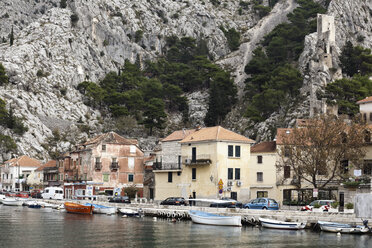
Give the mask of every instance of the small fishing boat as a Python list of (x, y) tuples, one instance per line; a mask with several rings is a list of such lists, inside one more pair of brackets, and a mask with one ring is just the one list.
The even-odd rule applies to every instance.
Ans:
[(0, 195), (0, 202), (1, 204), (3, 199), (4, 200), (6, 198), (5, 195), (1, 194)]
[(30, 208), (41, 208), (41, 204), (39, 202), (31, 200), (26, 200), (28, 201), (24, 201), (23, 205), (26, 206), (28, 206)]
[(22, 206), (24, 201), (20, 200), (16, 198), (6, 198), (2, 200), (3, 205), (12, 206)]
[(65, 209), (66, 211), (70, 213), (87, 214), (92, 214), (93, 212), (94, 206), (86, 206), (81, 204), (70, 202), (66, 202), (64, 203)]
[(193, 222), (200, 224), (214, 225), (231, 226), (241, 226), (241, 216), (223, 216), (206, 212), (194, 210), (189, 210), (189, 214)]
[(139, 217), (140, 215), (139, 211), (133, 210), (134, 209), (124, 208), (119, 208), (118, 210), (121, 214), (132, 217), (134, 216), (135, 217)]
[(334, 222), (318, 221), (317, 223), (322, 231), (338, 233), (342, 233), (359, 234), (367, 233), (371, 232), (371, 228), (368, 225), (368, 220), (364, 220), (362, 225), (355, 225), (339, 223)]
[(307, 222), (303, 223), (299, 222), (292, 222), (280, 221), (271, 219), (259, 218), (259, 220), (262, 226), (268, 228), (280, 229), (295, 230), (304, 229), (306, 226)]
[(102, 205), (87, 203), (85, 203), (85, 206), (91, 206), (95, 207), (93, 209), (93, 213), (98, 214), (115, 214), (117, 212), (115, 207), (110, 207)]

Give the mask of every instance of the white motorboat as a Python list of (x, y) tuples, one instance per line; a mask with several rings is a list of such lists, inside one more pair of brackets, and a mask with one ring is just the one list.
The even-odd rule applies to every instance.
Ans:
[(85, 203), (85, 206), (89, 206), (93, 205), (94, 206), (93, 211), (93, 213), (98, 214), (115, 214), (117, 211), (115, 207), (110, 207), (102, 205), (97, 204)]
[(2, 200), (3, 205), (12, 206), (22, 206), (24, 202), (25, 201), (20, 200), (16, 198), (6, 198)]
[(4, 200), (6, 198), (5, 195), (1, 194), (0, 195), (0, 202), (1, 204), (3, 199)]
[(290, 222), (274, 220), (273, 219), (259, 218), (259, 220), (262, 226), (267, 228), (282, 229), (295, 230), (304, 229), (306, 226), (307, 222), (302, 223), (300, 222)]
[(334, 222), (318, 221), (317, 223), (322, 231), (338, 233), (360, 234), (371, 232), (371, 228), (368, 227), (368, 220), (364, 220), (362, 225), (355, 225), (339, 223)]
[(231, 226), (242, 226), (241, 221), (241, 216), (224, 216), (195, 210), (189, 210), (189, 214), (193, 222), (200, 224), (214, 225)]
[(127, 208), (119, 208), (118, 211), (122, 214), (128, 216), (140, 216), (140, 215), (139, 211)]

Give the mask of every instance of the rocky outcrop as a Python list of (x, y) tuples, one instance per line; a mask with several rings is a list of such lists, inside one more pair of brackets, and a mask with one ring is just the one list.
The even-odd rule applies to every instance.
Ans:
[[(243, 33), (255, 25), (259, 20), (252, 10), (244, 10), (242, 15), (238, 15), (239, 1), (224, 1), (216, 7), (210, 1), (203, 1), (137, 0), (130, 1), (122, 0), (95, 0), (89, 1), (81, 0), (67, 1), (67, 8), (60, 8), (59, 1), (46, 1), (42, 0), (27, 2), (19, 0), (2, 0), (0, 4), (0, 37), (8, 37), (13, 27), (15, 40), (13, 46), (9, 46), (9, 39), (0, 45), (0, 61), (5, 67), (10, 78), (10, 84), (0, 89), (0, 97), (6, 101), (8, 108), (13, 108), (15, 115), (24, 118), (29, 131), (21, 137), (15, 137), (21, 153), (48, 158), (43, 145), (56, 129), (65, 134), (77, 133), (58, 148), (62, 150), (88, 135), (78, 131), (82, 123), (90, 126), (92, 132), (100, 132), (102, 127), (100, 113), (84, 105), (82, 97), (76, 89), (77, 84), (85, 80), (97, 82), (108, 72), (120, 70), (126, 59), (131, 61), (153, 59), (162, 54), (166, 36), (175, 35), (179, 37), (188, 36), (206, 40), (211, 55), (217, 59), (229, 53), (226, 38), (219, 27), (233, 28)], [(191, 119), (199, 122), (206, 111), (205, 102), (206, 93), (196, 93), (190, 96)], [(12, 134), (9, 130), (4, 130), (5, 133)]]
[[(19, 152), (43, 159), (48, 157), (44, 145), (55, 129), (63, 133), (64, 141), (58, 145), (60, 150), (66, 150), (73, 144), (87, 137), (85, 125), (89, 126), (92, 133), (100, 132), (109, 126), (99, 112), (85, 105), (81, 95), (76, 89), (77, 84), (85, 80), (97, 82), (109, 71), (118, 71), (127, 59), (133, 62), (156, 58), (164, 53), (165, 37), (175, 35), (179, 37), (189, 36), (206, 41), (211, 55), (219, 64), (232, 71), (241, 96), (243, 91), (245, 78), (244, 67), (251, 57), (251, 53), (259, 41), (278, 24), (286, 20), (286, 15), (296, 7), (295, 0), (281, 0), (269, 15), (260, 20), (251, 5), (246, 9), (240, 10), (240, 1), (221, 0), (213, 5), (211, 1), (153, 0), (81, 0), (67, 1), (67, 8), (60, 8), (60, 0), (39, 0), (33, 1), (11, 0), (1, 0), (0, 5), (0, 39), (4, 38), (6, 42), (0, 44), (0, 61), (6, 68), (10, 81), (9, 85), (0, 87), (0, 97), (7, 102), (7, 107), (13, 109), (16, 116), (24, 118), (29, 130), (25, 135), (18, 137), (9, 130), (1, 128), (2, 133), (13, 136), (19, 147)], [(305, 49), (300, 61), (300, 66), (306, 79), (303, 90), (304, 101), (293, 104), (279, 113), (275, 113), (267, 121), (252, 128), (249, 121), (241, 117), (243, 110), (240, 105), (227, 117), (226, 126), (251, 136), (255, 134), (262, 139), (271, 136), (273, 130), (280, 125), (287, 125), (296, 117), (308, 114), (311, 100), (314, 96), (309, 89), (322, 80), (315, 74), (324, 74), (325, 83), (334, 79), (329, 70), (318, 72), (315, 65), (318, 40), (314, 33), (306, 38)], [(335, 52), (338, 53), (346, 40), (350, 39), (355, 43), (371, 48), (371, 1), (332, 0), (327, 13), (335, 17)], [(200, 124), (206, 113), (208, 92), (195, 92), (187, 96), (189, 100), (189, 118), (193, 125)], [(219, 27), (234, 28), (242, 34), (240, 50), (231, 53), (228, 47), (226, 37)], [(183, 119), (180, 115), (169, 116), (169, 122), (174, 127)], [(10, 47), (8, 36), (13, 28), (14, 44)], [(12, 154), (4, 154), (0, 159), (7, 159)], [(314, 70), (306, 70), (312, 62)], [(336, 67), (338, 58), (332, 59)], [(145, 148), (150, 149), (147, 142)]]

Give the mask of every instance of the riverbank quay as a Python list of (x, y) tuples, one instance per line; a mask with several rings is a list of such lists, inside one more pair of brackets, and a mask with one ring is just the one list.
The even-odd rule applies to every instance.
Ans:
[[(101, 204), (118, 208), (126, 208), (140, 211), (143, 215), (160, 218), (170, 218), (178, 220), (189, 220), (190, 218), (188, 212), (190, 210), (197, 210), (217, 214), (231, 216), (242, 216), (242, 224), (247, 225), (257, 225), (259, 217), (264, 218), (286, 221), (301, 222), (307, 222), (307, 227), (312, 227), (319, 221), (328, 221), (349, 224), (354, 224), (361, 225), (363, 221), (361, 218), (356, 217), (355, 213), (348, 213), (331, 211), (329, 212), (306, 211), (282, 210), (258, 210), (234, 208), (215, 208), (199, 206), (180, 206), (162, 205), (146, 203), (131, 203), (129, 204), (94, 201), (94, 203)], [(46, 202), (54, 204), (62, 204), (66, 201), (52, 200), (43, 200)], [(92, 203), (92, 201), (86, 200), (73, 200), (73, 202), (86, 203)], [(367, 219), (371, 225), (372, 223), (372, 219)]]

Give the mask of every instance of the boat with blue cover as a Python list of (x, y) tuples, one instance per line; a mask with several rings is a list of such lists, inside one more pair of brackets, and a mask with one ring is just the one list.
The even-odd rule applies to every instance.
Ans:
[(233, 226), (242, 226), (241, 221), (241, 216), (224, 216), (196, 210), (189, 210), (189, 214), (191, 218), (194, 223), (212, 225)]
[(117, 211), (115, 207), (110, 207), (102, 205), (89, 203), (86, 203), (83, 205), (87, 206), (91, 206), (95, 207), (93, 209), (93, 213), (98, 214), (115, 214)]
[(366, 233), (370, 233), (371, 229), (368, 225), (368, 220), (364, 220), (362, 225), (356, 225), (333, 222), (319, 221), (317, 223), (322, 231), (340, 233), (361, 234)]

